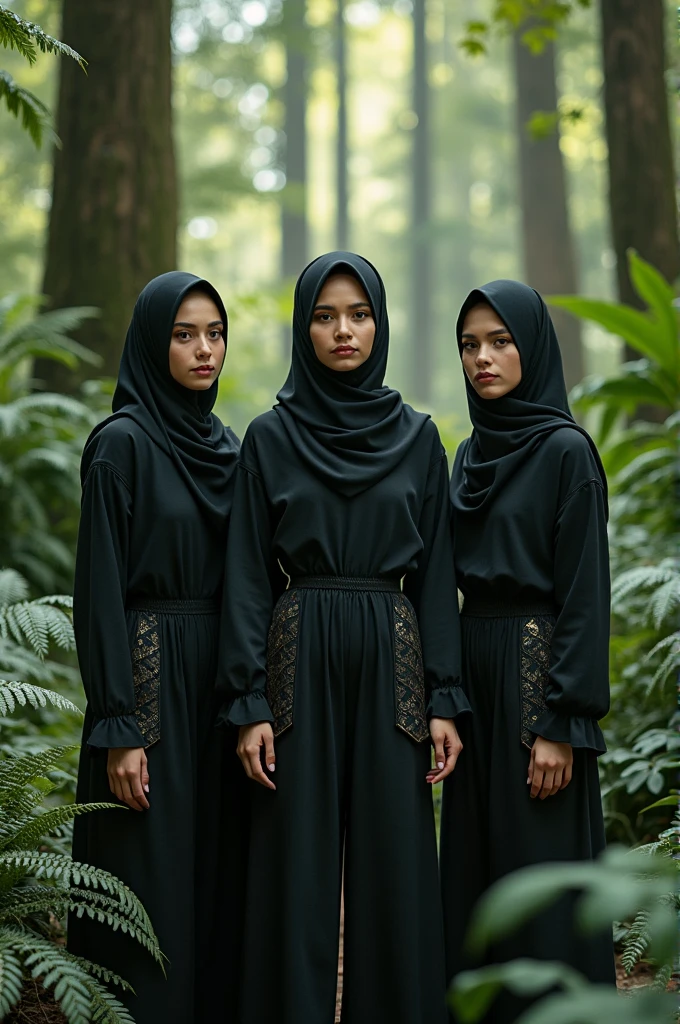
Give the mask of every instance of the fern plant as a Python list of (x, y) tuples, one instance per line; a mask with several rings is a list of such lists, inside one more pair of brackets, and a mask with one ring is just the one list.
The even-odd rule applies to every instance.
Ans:
[[(74, 861), (64, 849), (50, 844), (50, 838), (61, 834), (77, 816), (106, 809), (128, 814), (123, 806), (108, 803), (44, 805), (58, 787), (53, 775), (78, 747), (66, 744), (17, 754), (0, 746), (0, 1020), (20, 1001), (25, 978), (39, 980), (45, 989), (51, 990), (69, 1024), (133, 1024), (133, 1019), (118, 998), (106, 986), (113, 984), (128, 990), (127, 983), (104, 967), (73, 955), (52, 940), (52, 921), (70, 914), (85, 915), (131, 936), (162, 966), (163, 959), (150, 920), (138, 899), (121, 881), (108, 872)], [(0, 570), (0, 714), (5, 717), (20, 706), (39, 710), (49, 706), (80, 715), (78, 708), (60, 693), (33, 681), (1, 678), (22, 660), (34, 678), (52, 680), (58, 672), (45, 661), (52, 643), (68, 651), (74, 644), (69, 597), (49, 597), (31, 601), (27, 582), (13, 569)], [(35, 667), (47, 666), (42, 676)], [(0, 742), (4, 730), (0, 717)]]
[[(612, 709), (604, 724), (609, 750), (600, 760), (609, 837), (632, 841), (641, 840), (639, 814), (649, 798), (666, 790), (680, 754), (677, 720), (667, 721), (680, 664), (680, 633), (676, 632), (680, 592), (680, 562), (674, 554), (680, 544), (676, 503), (680, 457), (680, 344), (677, 307), (673, 289), (652, 266), (630, 251), (629, 266), (631, 279), (646, 308), (640, 311), (626, 305), (578, 297), (554, 297), (548, 301), (619, 336), (641, 357), (622, 366), (614, 377), (590, 377), (571, 392), (572, 405), (596, 418), (595, 432), (610, 483), (610, 548), (613, 583), (611, 655)], [(641, 403), (658, 409), (666, 420), (654, 423), (634, 419)], [(662, 829), (668, 820), (659, 809), (655, 826)]]
[(0, 300), (0, 520), (4, 525), (0, 537), (0, 565), (14, 567), (28, 578), (33, 587), (46, 594), (70, 585), (79, 505), (79, 461), (83, 443), (97, 417), (87, 404), (68, 396), (36, 392), (31, 377), (33, 359), (43, 356), (73, 366), (83, 359), (96, 363), (97, 357), (69, 338), (69, 332), (97, 311), (86, 307), (38, 313), (39, 297), (12, 295)]
[[(68, 45), (49, 35), (38, 25), (23, 19), (4, 5), (0, 5), (0, 45), (7, 49), (14, 49), (30, 64), (34, 64), (37, 59), (38, 51), (65, 56), (75, 60), (85, 71), (86, 63), (84, 58)], [(49, 123), (49, 110), (35, 95), (18, 85), (8, 72), (0, 70), (0, 97), (4, 102), (10, 114), (21, 119), (23, 128), (28, 132), (36, 146), (40, 146)]]

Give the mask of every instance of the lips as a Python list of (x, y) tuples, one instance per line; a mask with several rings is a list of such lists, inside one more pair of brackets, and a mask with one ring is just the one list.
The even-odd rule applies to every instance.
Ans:
[(207, 377), (211, 375), (214, 371), (214, 367), (210, 366), (200, 366), (191, 370), (191, 372), (203, 377)]
[(333, 354), (340, 355), (352, 355), (357, 351), (354, 347), (350, 346), (338, 346), (333, 350)]
[(497, 375), (486, 372), (481, 372), (476, 375), (475, 380), (480, 383), (490, 383), (497, 379)]

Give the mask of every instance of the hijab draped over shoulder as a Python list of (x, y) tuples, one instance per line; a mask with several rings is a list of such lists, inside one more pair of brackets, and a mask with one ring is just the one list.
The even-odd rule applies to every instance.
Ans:
[(229, 479), (237, 464), (239, 444), (235, 435), (212, 412), (218, 393), (218, 379), (205, 391), (194, 391), (174, 381), (169, 368), (169, 348), (177, 311), (188, 292), (196, 288), (208, 295), (216, 304), (223, 322), (226, 348), (227, 314), (222, 299), (210, 283), (189, 273), (176, 271), (160, 275), (147, 284), (137, 299), (128, 330), (112, 405), (113, 413), (96, 427), (87, 441), (81, 466), (81, 478), (83, 482), (96, 455), (99, 434), (108, 423), (126, 416), (134, 421), (160, 449), (169, 455), (207, 518), (220, 526), (230, 504)]
[[(339, 494), (352, 497), (371, 487), (390, 473), (404, 458), (429, 418), (404, 403), (399, 392), (383, 385), (389, 349), (389, 327), (384, 286), (379, 274), (367, 260), (350, 252), (332, 252), (316, 259), (303, 271), (296, 285), (294, 302), (292, 364), (285, 384), (277, 396), (278, 404), (275, 408), (296, 450), (311, 472)], [(322, 364), (316, 356), (310, 334), (310, 325), (320, 291), (330, 274), (349, 274), (357, 278), (366, 292), (375, 320), (376, 332), (371, 354), (362, 365), (351, 371), (335, 371)]]
[(462, 332), (466, 315), (473, 306), (483, 302), (489, 304), (509, 330), (520, 354), (522, 378), (517, 387), (498, 399), (484, 399), (478, 395), (469, 379), (465, 377), (468, 405), (473, 431), (457, 457), (451, 492), (453, 504), (458, 513), (474, 512), (490, 505), (499, 495), (504, 485), (533, 454), (548, 434), (566, 428), (579, 431), (588, 441), (606, 493), (606, 478), (597, 448), (588, 434), (574, 419), (569, 408), (558, 341), (546, 304), (535, 290), (519, 282), (508, 280), (497, 280), (472, 291), (465, 300), (458, 318), (456, 330), (459, 350), (462, 354)]

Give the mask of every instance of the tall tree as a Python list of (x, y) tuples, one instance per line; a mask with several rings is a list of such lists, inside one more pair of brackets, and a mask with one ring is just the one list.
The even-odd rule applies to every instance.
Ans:
[(287, 279), (297, 277), (306, 264), (308, 257), (307, 190), (307, 147), (306, 126), (308, 59), (308, 28), (306, 24), (306, 0), (285, 0), (282, 24), (285, 42), (287, 75), (284, 90), (285, 119), (284, 124), (286, 185), (281, 194), (282, 210), (282, 226), (281, 267), (283, 277)]
[(626, 249), (633, 247), (671, 282), (680, 275), (680, 254), (672, 147), (665, 77), (664, 22), (664, 0), (600, 0), (604, 75), (604, 93), (608, 150), (611, 224), (617, 264), (618, 291), (622, 301), (638, 307), (642, 304), (629, 279)]
[(336, 244), (339, 249), (347, 250), (349, 243), (349, 215), (348, 210), (349, 198), (347, 161), (348, 157), (347, 79), (347, 56), (345, 14), (345, 0), (336, 0), (336, 72), (338, 111), (337, 120), (336, 157)]
[[(51, 309), (85, 304), (99, 307), (103, 313), (95, 331), (86, 325), (78, 336), (102, 356), (102, 373), (115, 376), (134, 301), (145, 282), (176, 265), (177, 194), (171, 111), (171, 0), (116, 0), (64, 0), (62, 34), (89, 62), (87, 80), (73, 61), (61, 62), (57, 122), (61, 145), (54, 150), (53, 200), (49, 223), (44, 288)], [(38, 362), (35, 375), (55, 390), (72, 391), (76, 376), (51, 363)]]
[[(532, 115), (539, 111), (556, 111), (558, 103), (554, 45), (548, 42), (540, 53), (533, 53), (522, 40), (523, 29), (513, 35), (513, 48), (516, 88), (516, 107), (524, 273), (526, 282), (543, 294), (574, 294), (577, 290), (576, 264), (573, 239), (570, 226), (564, 166), (557, 129), (535, 137), (528, 128)], [(579, 321), (560, 310), (555, 310), (553, 316), (560, 340), (567, 386), (572, 387), (584, 377), (584, 364)]]
[(433, 369), (433, 359), (431, 303), (431, 274), (432, 270), (430, 228), (431, 206), (431, 164), (429, 123), (430, 119), (430, 101), (427, 70), (426, 0), (413, 0), (413, 61), (412, 104), (417, 120), (413, 134), (412, 165), (412, 311), (419, 330), (412, 341), (413, 397), (425, 403), (430, 400)]

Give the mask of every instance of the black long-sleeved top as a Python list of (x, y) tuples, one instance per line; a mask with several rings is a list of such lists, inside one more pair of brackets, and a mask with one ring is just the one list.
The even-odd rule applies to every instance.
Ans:
[[(131, 598), (177, 599), (184, 600), (220, 598), (222, 584), (223, 554), (228, 522), (226, 513), (221, 537), (205, 521), (199, 507), (172, 461), (132, 419), (112, 420), (97, 437), (97, 449), (84, 484), (74, 591), (74, 620), (80, 669), (94, 724), (87, 743), (94, 747), (140, 747), (146, 745), (134, 716), (135, 700), (131, 654), (132, 638), (125, 606)], [(225, 475), (225, 488), (233, 488), (232, 480)]]
[(430, 715), (452, 717), (469, 707), (460, 685), (460, 642), (457, 598), (449, 527), (447, 462), (436, 427), (430, 420), (403, 461), (381, 481), (353, 498), (341, 496), (314, 477), (296, 453), (277, 414), (273, 410), (252, 421), (243, 442), (230, 523), (223, 602), (218, 689), (224, 701), (224, 718), (237, 725), (273, 719), (265, 696), (267, 635), (276, 601), (287, 585), (286, 577), (328, 576), (400, 579), (418, 618)]
[[(606, 748), (597, 720), (605, 716), (609, 707), (608, 652), (610, 612), (610, 584), (605, 501), (599, 471), (586, 438), (574, 429), (564, 428), (551, 432), (488, 508), (475, 513), (453, 513), (455, 567), (458, 584), (465, 598), (505, 606), (539, 604), (553, 604), (556, 610), (546, 702), (547, 708), (532, 730), (547, 739), (602, 751)], [(454, 463), (454, 485), (461, 470), (461, 448)]]

